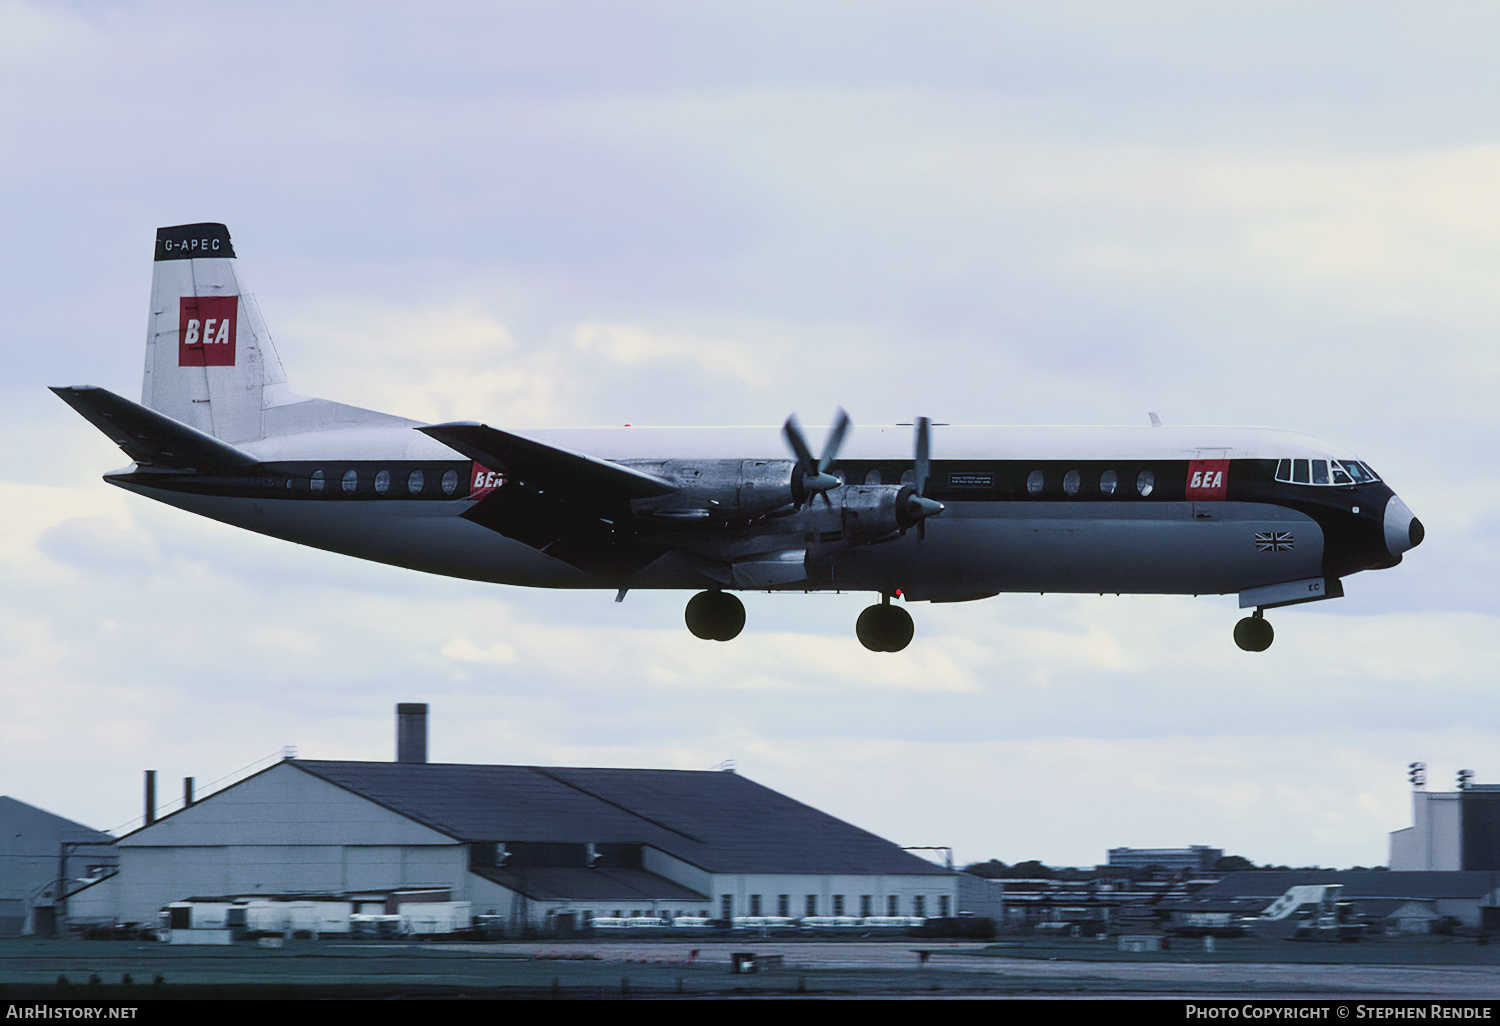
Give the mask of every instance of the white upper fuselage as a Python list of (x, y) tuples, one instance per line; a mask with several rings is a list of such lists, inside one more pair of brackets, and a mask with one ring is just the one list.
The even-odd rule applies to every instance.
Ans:
[[(1101, 460), (1354, 458), (1352, 453), (1303, 433), (1260, 427), (1188, 426), (1133, 427), (973, 425), (933, 426), (933, 458), (945, 460)], [(785, 460), (790, 458), (777, 426), (723, 427), (684, 426), (680, 427), (608, 427), (524, 430), (516, 433), (545, 444), (615, 462), (676, 459), (733, 460)], [(317, 460), (440, 459), (453, 457), (453, 450), (418, 431), (411, 427), (364, 427), (318, 431), (242, 443), (241, 448), (263, 460)], [(840, 451), (840, 460), (903, 460), (912, 456), (912, 425), (876, 425), (856, 427)], [(824, 429), (811, 429), (814, 439)]]

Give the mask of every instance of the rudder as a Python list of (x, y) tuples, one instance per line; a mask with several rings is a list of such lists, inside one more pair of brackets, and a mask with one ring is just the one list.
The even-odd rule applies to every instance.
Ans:
[(265, 438), (264, 411), (272, 403), (266, 389), (286, 390), (286, 375), (253, 297), (245, 293), (237, 271), (235, 254), (226, 225), (205, 222), (157, 229), (142, 404), (230, 444)]

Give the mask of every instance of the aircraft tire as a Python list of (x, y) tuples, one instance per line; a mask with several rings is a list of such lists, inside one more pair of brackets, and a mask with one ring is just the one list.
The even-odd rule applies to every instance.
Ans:
[(713, 640), (724, 642), (730, 641), (739, 635), (743, 629), (746, 621), (746, 614), (743, 604), (736, 596), (723, 592), (717, 592), (715, 596), (714, 610), (715, 616)]
[(694, 595), (687, 604), (685, 612), (685, 619), (687, 627), (694, 636), (703, 640), (714, 640), (712, 609), (714, 592), (705, 591)]
[(1270, 647), (1274, 639), (1274, 631), (1272, 625), (1262, 617), (1252, 616), (1240, 619), (1234, 629), (1234, 641), (1244, 651), (1255, 652), (1264, 651)]
[(694, 636), (704, 640), (728, 641), (738, 636), (745, 624), (745, 610), (740, 600), (732, 595), (716, 591), (704, 591), (695, 595), (689, 600), (685, 612), (685, 620), (689, 630)]
[(879, 604), (868, 607), (862, 611), (856, 622), (856, 634), (863, 647), (875, 652), (895, 652), (903, 650), (910, 642), (914, 634), (914, 625), (910, 614), (898, 606)]

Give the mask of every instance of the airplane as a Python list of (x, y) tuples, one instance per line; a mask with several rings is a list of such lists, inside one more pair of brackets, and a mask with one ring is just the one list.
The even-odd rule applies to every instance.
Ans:
[(1275, 638), (1265, 610), (1343, 596), (1342, 579), (1358, 571), (1393, 567), (1424, 538), (1423, 524), (1365, 461), (1305, 434), (1260, 428), (1163, 426), (1155, 414), (1140, 427), (964, 427), (930, 420), (856, 430), (841, 409), (816, 455), (794, 414), (776, 435), (773, 428), (617, 428), (511, 432), (476, 422), (430, 424), (293, 393), (254, 296), (244, 289), (229, 231), (220, 223), (164, 226), (157, 232), (142, 400), (138, 404), (94, 385), (51, 389), (134, 461), (103, 479), (129, 491), (251, 531), (323, 549), (436, 574), (527, 587), (612, 589), (618, 602), (632, 589), (693, 589), (684, 614), (688, 629), (701, 640), (728, 641), (742, 632), (746, 612), (735, 591), (857, 591), (880, 596), (858, 615), (856, 636), (872, 652), (898, 652), (911, 642), (915, 625), (904, 604), (971, 601), (1006, 592), (1236, 594), (1246, 614), (1233, 628), (1234, 641), (1245, 651), (1264, 651)]

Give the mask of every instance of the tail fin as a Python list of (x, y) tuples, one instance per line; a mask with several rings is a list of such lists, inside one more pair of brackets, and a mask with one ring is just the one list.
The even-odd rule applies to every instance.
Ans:
[(265, 437), (263, 418), (267, 388), (287, 385), (284, 370), (252, 296), (244, 293), (229, 232), (223, 224), (204, 223), (160, 228), (157, 233), (142, 404), (228, 443), (252, 441)]
[(158, 228), (157, 233), (142, 405), (227, 443), (244, 443), (274, 436), (362, 424), (411, 425), (413, 421), (291, 393), (280, 360), (253, 296), (244, 291), (228, 229), (223, 224), (205, 223)]

